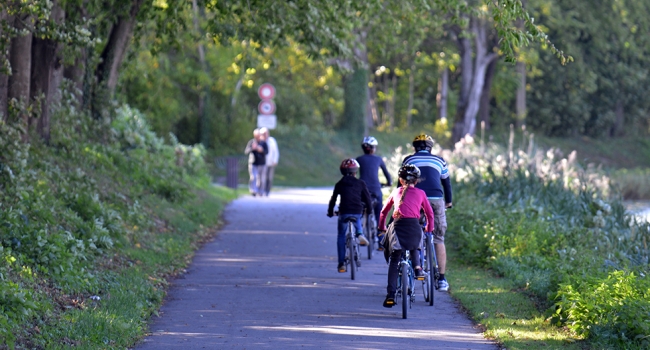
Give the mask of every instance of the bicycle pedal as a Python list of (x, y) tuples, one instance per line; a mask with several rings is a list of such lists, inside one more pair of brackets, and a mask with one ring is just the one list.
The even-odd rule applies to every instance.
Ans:
[(424, 281), (425, 280), (425, 276), (418, 276), (420, 277), (416, 277), (416, 280), (420, 281)]

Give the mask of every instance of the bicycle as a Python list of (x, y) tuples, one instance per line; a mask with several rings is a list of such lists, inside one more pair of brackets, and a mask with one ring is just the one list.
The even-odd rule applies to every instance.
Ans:
[[(368, 248), (368, 259), (371, 260), (375, 249), (379, 249), (380, 242), (378, 232), (378, 223), (374, 214), (374, 210), (373, 212), (372, 209), (370, 213), (364, 212), (365, 213), (362, 219), (363, 232), (365, 236), (369, 241)], [(379, 200), (371, 192), (372, 206), (373, 211)], [(380, 184), (381, 188), (391, 187), (387, 184)]]
[(424, 253), (421, 259), (423, 260), (423, 266), (425, 278), (422, 285), (423, 287), (424, 300), (429, 303), (430, 307), (434, 305), (434, 289), (438, 290), (438, 283), (440, 276), (435, 249), (435, 245), (433, 242), (433, 235), (429, 232), (424, 232), (423, 228), (424, 242)]
[(414, 283), (414, 272), (412, 264), (410, 260), (410, 252), (407, 250), (403, 250), (401, 256), (399, 264), (399, 270), (395, 300), (402, 299), (402, 318), (407, 320), (408, 309), (410, 309), (413, 302), (415, 302)]
[[(424, 300), (429, 303), (430, 307), (434, 305), (434, 289), (438, 291), (439, 287), (440, 273), (436, 253), (436, 245), (433, 241), (433, 232), (425, 232), (427, 224), (425, 218), (421, 217), (420, 221), (424, 237), (423, 242), (424, 245), (423, 250), (425, 253), (421, 258), (425, 276), (423, 283)], [(446, 209), (451, 209), (451, 207)]]
[[(373, 210), (370, 210), (370, 214), (365, 210), (362, 219), (363, 232), (369, 243), (367, 247), (368, 247), (368, 259), (371, 260), (374, 252), (375, 247), (379, 244), (378, 240), (377, 231), (377, 226), (378, 226)], [(372, 200), (372, 208), (374, 208), (377, 200), (373, 195)]]
[[(347, 224), (346, 237), (346, 248), (345, 263), (349, 268), (352, 280), (355, 280), (356, 273), (356, 269), (361, 266), (359, 259), (359, 241), (356, 235), (356, 229), (355, 224), (358, 218), (354, 217), (348, 217), (343, 221)], [(339, 215), (338, 211), (334, 214)]]

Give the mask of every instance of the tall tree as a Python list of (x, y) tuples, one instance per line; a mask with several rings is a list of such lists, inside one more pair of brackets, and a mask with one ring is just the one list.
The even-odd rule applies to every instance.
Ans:
[(119, 70), (122, 62), (127, 52), (128, 46), (132, 37), (138, 15), (145, 0), (132, 0), (129, 6), (125, 7), (117, 17), (116, 21), (112, 26), (109, 33), (107, 42), (100, 56), (100, 63), (97, 67), (95, 73), (99, 86), (104, 85), (107, 90), (108, 98), (112, 98), (118, 80)]
[[(14, 27), (21, 33), (12, 39), (11, 43), (10, 60), (12, 74), (9, 78), (8, 87), (8, 99), (13, 99), (14, 105), (18, 110), (18, 117), (27, 132), (29, 124), (29, 114), (27, 111), (30, 101), (31, 65), (32, 56), (31, 52), (33, 35), (31, 31), (33, 26), (33, 16), (29, 14), (20, 14), (15, 17)], [(29, 135), (26, 131), (23, 135), (23, 141), (29, 141)]]
[[(49, 142), (50, 136), (50, 124), (52, 109), (60, 99), (60, 93), (59, 89), (63, 79), (62, 43), (58, 42), (51, 36), (35, 34), (33, 39), (31, 51), (32, 51), (30, 97), (34, 101), (40, 101), (40, 112), (37, 120), (36, 129), (41, 138), (46, 142)], [(63, 23), (65, 14), (58, 2), (54, 1), (50, 18), (54, 25), (58, 26)]]

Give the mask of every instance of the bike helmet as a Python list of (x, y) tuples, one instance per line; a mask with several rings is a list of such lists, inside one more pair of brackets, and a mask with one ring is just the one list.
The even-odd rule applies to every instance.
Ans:
[(418, 134), (414, 139), (412, 143), (412, 144), (416, 151), (426, 150), (430, 152), (434, 144), (434, 141), (432, 137), (428, 135), (424, 134)]
[(366, 136), (363, 140), (362, 144), (362, 148), (366, 154), (370, 153), (372, 151), (377, 147), (378, 144), (377, 139), (371, 136)]
[(420, 169), (416, 166), (412, 164), (406, 164), (401, 166), (398, 172), (398, 174), (399, 178), (404, 179), (406, 182), (411, 183), (415, 183), (419, 179), (421, 174)]
[(357, 172), (360, 166), (358, 162), (354, 159), (350, 158), (343, 160), (340, 166), (340, 171), (342, 175), (347, 175), (352, 174)]

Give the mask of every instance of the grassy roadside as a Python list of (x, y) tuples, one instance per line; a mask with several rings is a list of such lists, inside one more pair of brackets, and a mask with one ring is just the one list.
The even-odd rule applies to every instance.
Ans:
[(208, 185), (197, 188), (195, 199), (180, 206), (154, 197), (148, 198), (145, 202), (158, 222), (155, 230), (146, 230), (121, 251), (122, 266), (101, 272), (103, 289), (98, 293), (99, 301), (85, 296), (71, 296), (69, 302), (72, 307), (58, 318), (42, 326), (38, 343), (49, 349), (85, 348), (89, 349), (106, 348), (127, 348), (143, 338), (148, 330), (146, 324), (151, 314), (156, 314), (162, 303), (168, 280), (184, 270), (191, 261), (194, 253), (204, 242), (212, 238), (220, 224), (221, 213), (227, 202), (235, 198), (238, 194), (232, 190)]
[(118, 110), (107, 134), (106, 125), (99, 125), (89, 118), (70, 113), (60, 116), (61, 124), (53, 125), (51, 145), (21, 143), (19, 129), (0, 121), (0, 349), (126, 349), (145, 336), (147, 320), (161, 305), (168, 279), (183, 271), (200, 245), (214, 235), (221, 222), (221, 213), (226, 204), (240, 194), (234, 190), (211, 185), (203, 159), (204, 149), (161, 140), (151, 132), (137, 112), (127, 108)]
[(464, 264), (459, 258), (457, 253), (449, 250), (450, 272), (447, 276), (452, 286), (449, 293), (460, 302), (474, 322), (482, 328), (486, 337), (495, 340), (505, 349), (524, 349), (529, 350), (552, 349), (583, 349), (588, 348), (589, 344), (579, 337), (565, 329), (552, 326), (546, 321), (547, 317), (538, 308), (536, 298), (527, 294), (513, 284), (511, 280), (500, 277), (490, 270), (472, 265)]

